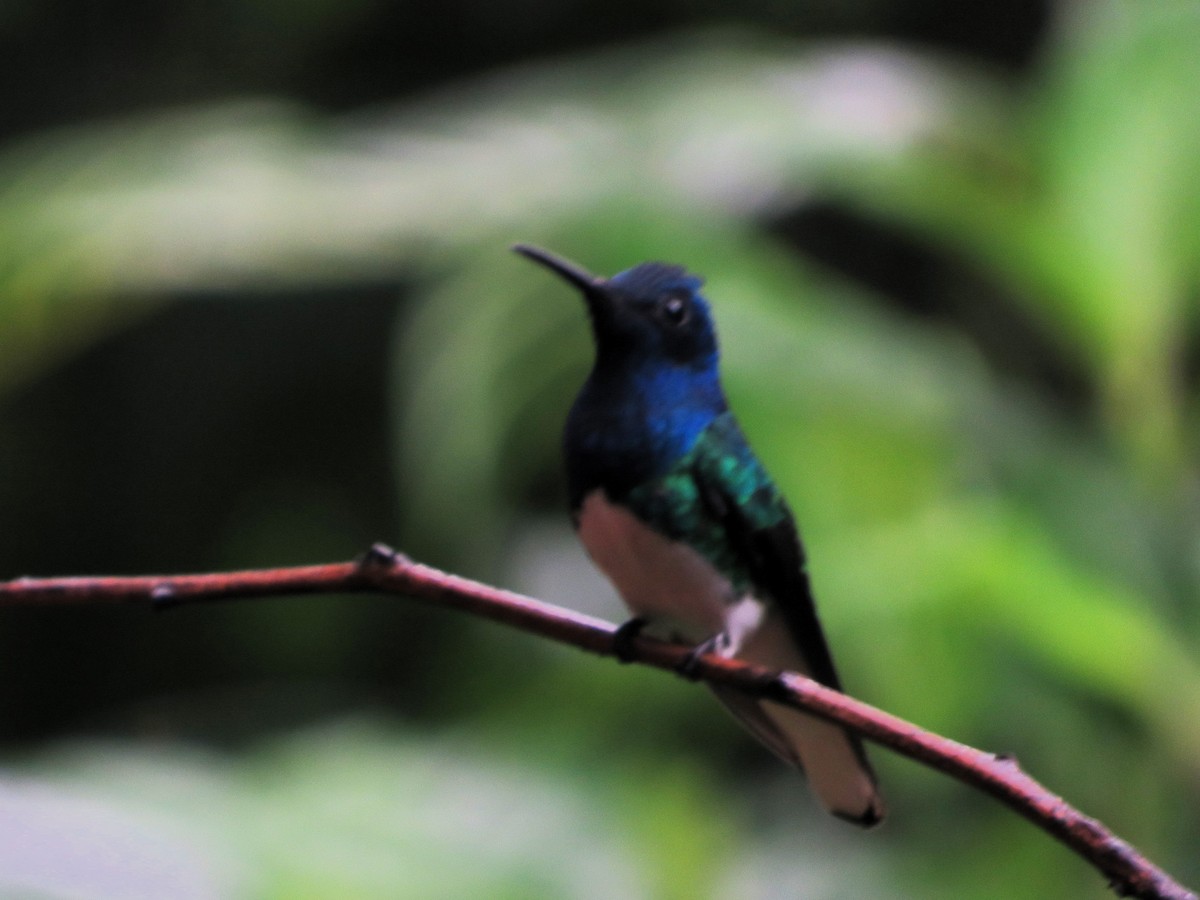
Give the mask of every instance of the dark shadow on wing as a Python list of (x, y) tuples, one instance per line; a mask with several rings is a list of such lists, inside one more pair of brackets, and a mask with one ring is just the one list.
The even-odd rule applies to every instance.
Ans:
[[(843, 690), (816, 611), (802, 545), (791, 513), (746, 444), (743, 435), (730, 417), (720, 428), (720, 455), (736, 455), (746, 464), (755, 466), (762, 477), (751, 496), (741, 504), (721, 478), (728, 469), (699, 462), (691, 473), (709, 515), (720, 522), (737, 557), (757, 589), (768, 594), (815, 681), (836, 690)], [(749, 703), (718, 693), (719, 698), (768, 746), (785, 759), (795, 762), (795, 753), (779, 735), (777, 727), (764, 717), (756, 702)], [(874, 781), (874, 774), (860, 740), (851, 731), (846, 733), (864, 769)]]
[(769, 594), (809, 667), (811, 677), (825, 685), (840, 691), (842, 687), (817, 616), (802, 548), (792, 516), (769, 484), (759, 487), (750, 503), (776, 506), (783, 515), (776, 523), (764, 528), (755, 528), (738, 503), (700, 470), (693, 473), (702, 499), (711, 514), (721, 522), (735, 552), (746, 567), (753, 583)]

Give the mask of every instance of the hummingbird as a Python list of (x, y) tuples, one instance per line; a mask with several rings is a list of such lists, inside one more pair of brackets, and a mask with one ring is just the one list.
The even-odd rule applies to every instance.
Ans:
[[(520, 243), (512, 249), (556, 274), (583, 293), (595, 346), (594, 364), (569, 413), (563, 435), (571, 520), (587, 553), (616, 589), (633, 615), (617, 632), (627, 640), (642, 629), (655, 636), (774, 669), (800, 672), (835, 690), (843, 690), (815, 610), (802, 545), (789, 507), (748, 443), (729, 408), (720, 380), (717, 336), (710, 306), (701, 292), (703, 280), (677, 265), (649, 261), (605, 279), (545, 250)], [(886, 814), (876, 779), (859, 738), (844, 728), (808, 714), (722, 686), (711, 686), (717, 698), (757, 739), (786, 762), (804, 771), (821, 804), (834, 815), (866, 828), (878, 824)]]

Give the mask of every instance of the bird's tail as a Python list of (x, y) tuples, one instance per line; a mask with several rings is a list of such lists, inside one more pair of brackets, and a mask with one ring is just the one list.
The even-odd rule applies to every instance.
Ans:
[(712, 689), (717, 697), (752, 734), (785, 761), (803, 770), (823, 806), (833, 815), (863, 827), (871, 827), (883, 820), (886, 811), (875, 777), (859, 740), (841, 728), (818, 718), (768, 701), (758, 701), (734, 689), (717, 686)]
[[(717, 697), (754, 736), (787, 762), (804, 770), (812, 788), (822, 803), (833, 815), (864, 827), (871, 827), (881, 822), (887, 812), (872, 769), (860, 740), (845, 729), (817, 717), (768, 701), (757, 700), (733, 689), (717, 686), (712, 688)], [(737, 653), (738, 658), (770, 668), (807, 673), (807, 668), (786, 631), (769, 623), (748, 645)]]

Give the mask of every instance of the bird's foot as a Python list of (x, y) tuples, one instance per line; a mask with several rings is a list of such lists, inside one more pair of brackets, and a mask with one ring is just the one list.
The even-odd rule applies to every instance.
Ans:
[(699, 680), (698, 667), (699, 659), (706, 654), (722, 652), (728, 644), (728, 638), (724, 632), (719, 632), (692, 648), (676, 667), (676, 672), (681, 676), (692, 681)]
[(631, 663), (634, 659), (633, 642), (649, 624), (648, 619), (636, 615), (619, 626), (613, 636), (613, 653), (621, 663)]

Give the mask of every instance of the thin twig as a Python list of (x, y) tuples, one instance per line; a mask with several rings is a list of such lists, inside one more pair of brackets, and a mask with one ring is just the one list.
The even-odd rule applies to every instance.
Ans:
[[(606, 622), (416, 563), (378, 544), (357, 561), (305, 567), (174, 576), (23, 578), (0, 584), (0, 606), (93, 603), (148, 604), (160, 608), (238, 598), (320, 593), (376, 592), (398, 594), (449, 607), (603, 655), (615, 655), (614, 626)], [(868, 738), (994, 796), (1090, 862), (1120, 895), (1159, 900), (1200, 900), (1097, 821), (1085, 816), (1023, 772), (1013, 758), (986, 753), (927, 731), (795, 673), (780, 673), (710, 654), (695, 660), (689, 672), (700, 680), (725, 685), (838, 722)], [(621, 649), (635, 662), (674, 671), (689, 657), (690, 648), (638, 636)]]

